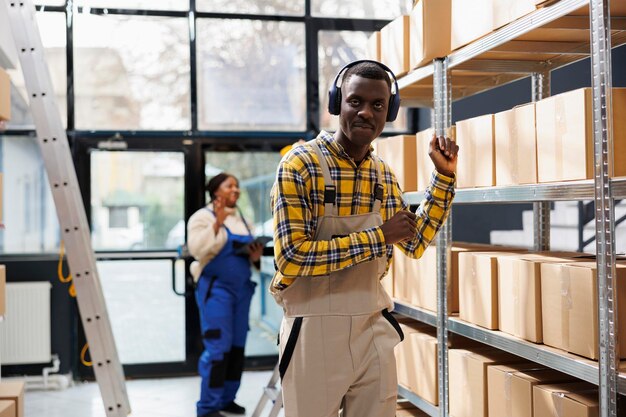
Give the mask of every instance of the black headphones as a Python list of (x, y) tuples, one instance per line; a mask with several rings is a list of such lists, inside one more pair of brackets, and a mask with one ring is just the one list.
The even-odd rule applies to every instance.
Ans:
[(396, 119), (400, 106), (400, 98), (397, 80), (392, 70), (385, 65), (379, 62), (371, 60), (357, 60), (346, 65), (339, 71), (334, 81), (329, 88), (329, 95), (328, 110), (330, 114), (339, 116), (341, 104), (341, 84), (337, 85), (342, 74), (348, 69), (360, 63), (368, 62), (378, 65), (389, 74), (393, 80), (393, 83), (391, 89), (391, 94), (386, 121), (391, 122)]

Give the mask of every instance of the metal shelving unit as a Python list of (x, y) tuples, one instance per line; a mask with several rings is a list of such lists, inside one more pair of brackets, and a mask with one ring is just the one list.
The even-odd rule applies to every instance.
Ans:
[[(595, 180), (573, 182), (457, 190), (455, 204), (513, 203), (532, 202), (534, 206), (534, 250), (549, 250), (549, 202), (594, 199), (596, 204), (596, 245), (600, 334), (600, 361), (596, 362), (549, 347), (528, 342), (497, 331), (488, 330), (447, 316), (447, 273), (450, 249), (451, 218), (439, 233), (437, 246), (438, 268), (437, 313), (428, 312), (397, 301), (395, 312), (436, 327), (439, 345), (439, 405), (436, 409), (403, 387), (399, 387), (399, 393), (430, 415), (448, 416), (447, 331), (459, 334), (558, 370), (599, 386), (600, 417), (617, 417), (617, 394), (626, 394), (626, 374), (620, 374), (617, 338), (617, 306), (615, 302), (615, 236), (614, 199), (626, 198), (626, 178), (609, 178), (612, 169), (611, 78), (611, 47), (626, 44), (626, 17), (609, 17), (610, 0), (561, 0), (536, 11), (424, 67), (414, 70), (398, 81), (405, 104), (434, 108), (435, 130), (440, 135), (450, 124), (451, 105), (453, 101), (530, 76), (533, 82), (533, 101), (548, 97), (550, 89), (550, 71), (591, 55), (594, 123), (594, 154)], [(423, 197), (423, 193), (405, 193), (408, 204), (417, 205)], [(550, 40), (550, 34), (556, 31), (568, 34), (566, 42)]]
[(399, 384), (398, 389), (398, 394), (423, 411), (427, 414), (432, 417), (439, 417), (439, 408), (426, 401), (412, 392), (408, 389), (400, 385)]

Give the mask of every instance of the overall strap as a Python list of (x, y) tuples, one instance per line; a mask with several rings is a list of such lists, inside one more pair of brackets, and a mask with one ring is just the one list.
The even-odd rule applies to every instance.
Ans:
[(318, 158), (324, 181), (324, 198), (325, 214), (337, 215), (338, 213), (336, 202), (336, 187), (333, 182), (327, 162), (315, 138), (309, 142), (318, 157)]
[(371, 153), (372, 164), (374, 164), (376, 171), (376, 182), (374, 188), (374, 197), (375, 199), (373, 207), (372, 212), (380, 212), (383, 196), (383, 177), (381, 169), (381, 160), (375, 155)]
[(243, 223), (247, 230), (249, 235), (252, 236), (252, 232), (242, 213), (240, 208), (237, 205), (237, 210)]

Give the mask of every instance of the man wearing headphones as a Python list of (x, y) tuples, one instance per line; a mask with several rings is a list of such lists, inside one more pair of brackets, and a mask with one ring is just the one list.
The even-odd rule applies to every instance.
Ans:
[(395, 76), (386, 66), (374, 61), (356, 61), (341, 69), (329, 91), (329, 113), (339, 115), (340, 128), (334, 135), (322, 131), (316, 139), (294, 148), (281, 160), (272, 194), (272, 205), (274, 220), (275, 260), (277, 268), (270, 290), (285, 312), (279, 336), (280, 361), (285, 417), (336, 417), (343, 407), (343, 417), (390, 417), (395, 415), (397, 388), (394, 347), (403, 337), (401, 329), (391, 314), (393, 303), (380, 284), (391, 260), (393, 243), (409, 256), (419, 258), (449, 214), (453, 197), (458, 147), (450, 139), (433, 137), (428, 151), (435, 167), (425, 198), (415, 213), (410, 212), (394, 175), (388, 165), (372, 154), (371, 142), (381, 134), (386, 122), (395, 120), (401, 104)]

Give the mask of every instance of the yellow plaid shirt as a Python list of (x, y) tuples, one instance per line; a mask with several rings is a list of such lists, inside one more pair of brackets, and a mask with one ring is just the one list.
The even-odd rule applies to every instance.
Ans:
[[(342, 269), (386, 255), (388, 269), (393, 255), (392, 245), (386, 245), (381, 228), (376, 227), (327, 241), (313, 241), (318, 219), (324, 215), (324, 181), (317, 155), (309, 143), (296, 147), (282, 159), (278, 168), (277, 179), (272, 190), (271, 203), (273, 213), (275, 266), (277, 271), (272, 282), (272, 288), (279, 290), (286, 288), (298, 277), (323, 276)], [(322, 131), (316, 139), (327, 161), (332, 178), (337, 189), (338, 214), (342, 216), (368, 213), (372, 211), (377, 174), (371, 150), (358, 167), (330, 133)], [(434, 171), (424, 199), (417, 210), (417, 232), (414, 238), (396, 244), (404, 253), (413, 258), (419, 258), (430, 243), (448, 215), (454, 195), (454, 179)], [(394, 174), (386, 163), (382, 160), (381, 167), (384, 192), (381, 208), (382, 220), (386, 221), (400, 210), (408, 208)]]

